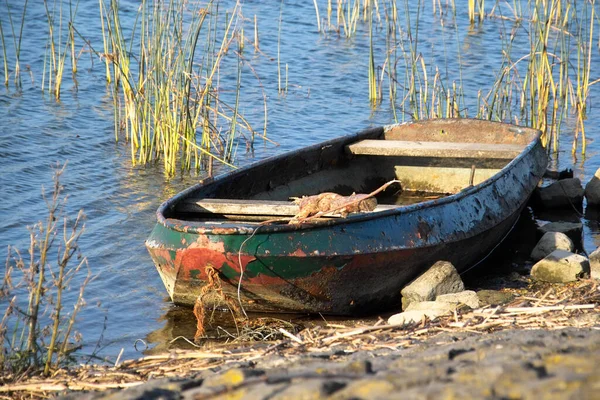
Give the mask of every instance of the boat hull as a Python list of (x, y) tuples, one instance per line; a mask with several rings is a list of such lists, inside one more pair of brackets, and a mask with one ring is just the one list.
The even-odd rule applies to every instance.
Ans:
[[(370, 216), (353, 216), (322, 224), (272, 227), (268, 225), (248, 227), (233, 224), (210, 228), (190, 222), (160, 218), (146, 244), (169, 293), (174, 303), (190, 305), (196, 301), (206, 283), (209, 266), (217, 271), (225, 294), (239, 301), (246, 311), (271, 312), (294, 312), (348, 315), (375, 312), (400, 303), (400, 289), (438, 260), (451, 261), (460, 272), (468, 269), (486, 257), (514, 226), (546, 167), (546, 155), (540, 140), (531, 143), (523, 153), (490, 179), (448, 197), (376, 213)], [(206, 296), (202, 302), (219, 306), (219, 299)], [(245, 171), (250, 175), (254, 166)], [(162, 206), (163, 210), (169, 207), (168, 202)]]

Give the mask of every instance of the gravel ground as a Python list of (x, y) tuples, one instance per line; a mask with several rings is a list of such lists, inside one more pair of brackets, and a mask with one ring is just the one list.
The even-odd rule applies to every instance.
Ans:
[(161, 378), (126, 390), (84, 394), (74, 393), (62, 398), (67, 399), (294, 399), (401, 399), (600, 399), (600, 328), (568, 328), (557, 330), (505, 330), (487, 334), (464, 332), (450, 332), (437, 335), (407, 347), (403, 344), (370, 350), (347, 351), (345, 346), (334, 346), (323, 352), (311, 352), (292, 355), (275, 352), (258, 359), (221, 365), (188, 378)]

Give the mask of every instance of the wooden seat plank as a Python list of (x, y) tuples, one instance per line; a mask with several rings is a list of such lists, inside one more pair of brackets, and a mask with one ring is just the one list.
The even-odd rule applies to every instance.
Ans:
[[(293, 216), (297, 214), (299, 210), (299, 206), (290, 201), (252, 200), (224, 199), (201, 199), (189, 198), (182, 201), (178, 206), (178, 211), (185, 212), (238, 215), (257, 215), (280, 216)], [(396, 208), (399, 206), (391, 205), (378, 205), (374, 212)], [(333, 214), (331, 215), (327, 214), (325, 216), (334, 217), (338, 215)]]
[(473, 158), (496, 159), (512, 159), (519, 155), (526, 146), (519, 144), (506, 144), (472, 143), (438, 142), (404, 141), (396, 140), (363, 140), (356, 143), (352, 144), (346, 146), (346, 151), (351, 154), (358, 155), (368, 155), (391, 156), (447, 158)]

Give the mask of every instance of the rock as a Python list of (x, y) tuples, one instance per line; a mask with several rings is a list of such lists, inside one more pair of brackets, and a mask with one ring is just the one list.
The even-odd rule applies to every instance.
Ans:
[(145, 383), (122, 390), (116, 391), (94, 392), (82, 393), (79, 391), (75, 391), (64, 396), (61, 396), (61, 400), (83, 400), (106, 399), (140, 400), (149, 399), (174, 400), (183, 399), (182, 392), (198, 387), (202, 384), (202, 381), (186, 378), (161, 378), (159, 379), (150, 379)]
[[(468, 293), (470, 292), (475, 298), (477, 304), (474, 308), (478, 306), (478, 301), (475, 292), (469, 291), (465, 291), (454, 294), (447, 294), (438, 296), (436, 301), (426, 301), (418, 302), (414, 301), (410, 303), (404, 312), (393, 315), (388, 320), (388, 324), (398, 324), (402, 325), (412, 323), (417, 323), (426, 318), (430, 320), (435, 320), (438, 316), (448, 315), (454, 312), (462, 304), (466, 304), (460, 300), (462, 299), (474, 305), (475, 303)], [(460, 295), (453, 297), (449, 297), (453, 301), (439, 301), (440, 297), (449, 296), (453, 296), (454, 295)]]
[(219, 375), (211, 376), (205, 380), (202, 386), (203, 389), (207, 388), (224, 387), (233, 387), (241, 384), (250, 378), (260, 376), (265, 374), (265, 372), (259, 369), (254, 370), (239, 368), (233, 368)]
[(288, 387), (278, 391), (271, 396), (265, 396), (257, 397), (255, 398), (260, 398), (276, 400), (303, 399), (317, 399), (326, 398), (336, 391), (346, 387), (346, 382), (337, 382), (333, 380), (329, 382), (325, 382), (318, 380), (309, 380), (299, 385), (288, 385)]
[(513, 293), (494, 290), (481, 290), (476, 293), (482, 305), (489, 305), (494, 306), (503, 305), (508, 303), (514, 300), (515, 296)]
[(532, 267), (531, 274), (532, 278), (541, 281), (555, 283), (567, 283), (589, 275), (590, 269), (590, 265), (588, 259), (580, 255), (563, 250), (556, 250), (537, 263)]
[(583, 224), (580, 222), (552, 222), (538, 228), (538, 230), (542, 235), (548, 232), (558, 232), (563, 233), (571, 239), (573, 243), (576, 248), (580, 248), (582, 240)]
[(402, 300), (402, 309), (405, 310), (411, 302), (427, 301), (434, 300), (437, 296), (442, 294), (459, 292), (464, 290), (464, 284), (455, 268), (450, 262), (444, 261), (439, 261), (401, 290)]
[(538, 197), (543, 207), (548, 208), (567, 208), (574, 207), (578, 209), (582, 209), (582, 204), (584, 192), (581, 182), (578, 178), (570, 178), (558, 181), (546, 187), (540, 188), (537, 189)]
[(393, 325), (406, 325), (412, 323), (416, 323), (421, 321), (427, 316), (425, 311), (420, 311), (414, 310), (416, 311), (406, 311), (399, 313), (395, 314), (388, 318), (388, 324)]
[(436, 302), (444, 302), (449, 303), (462, 304), (474, 309), (479, 307), (479, 298), (475, 292), (470, 290), (466, 290), (461, 292), (455, 293), (443, 294), (436, 297)]
[[(455, 311), (458, 307), (459, 303), (455, 302), (433, 301), (424, 301), (422, 302), (413, 302), (407, 307), (406, 312), (415, 311), (420, 311), (429, 312), (433, 315), (437, 316), (447, 314)], [(429, 313), (427, 316), (429, 317)]]
[(328, 398), (333, 400), (342, 399), (388, 399), (394, 397), (392, 394), (396, 389), (393, 384), (383, 379), (374, 378), (369, 380), (362, 379), (351, 382), (344, 388), (338, 391)]
[[(445, 303), (446, 307), (452, 310), (445, 309), (439, 308), (441, 309), (432, 308), (434, 309), (411, 310), (392, 315), (388, 320), (388, 324), (393, 325), (406, 325), (412, 323), (420, 323), (426, 318), (430, 320), (434, 320), (440, 316), (444, 315), (448, 315), (456, 309), (457, 305), (449, 303)], [(434, 302), (426, 302), (429, 303), (436, 303)], [(418, 303), (411, 303), (414, 304), (420, 304)]]
[[(600, 379), (600, 331), (592, 327), (584, 328), (567, 327), (563, 329), (510, 329), (480, 333), (457, 330), (437, 332), (433, 335), (397, 331), (373, 332), (373, 338), (363, 339), (352, 347), (344, 340), (340, 346), (347, 350), (327, 360), (315, 360), (310, 347), (286, 347), (264, 354), (269, 345), (240, 345), (240, 357), (253, 359), (247, 366), (240, 367), (230, 358), (232, 354), (226, 351), (218, 358), (192, 360), (193, 353), (184, 354), (157, 365), (171, 369), (189, 382), (178, 382), (178, 378), (168, 378), (158, 385), (152, 380), (129, 389), (100, 391), (84, 393), (76, 389), (80, 381), (73, 376), (84, 371), (83, 383), (91, 372), (103, 382), (115, 375), (119, 385), (135, 384), (146, 376), (132, 368), (72, 369), (68, 375), (53, 377), (58, 386), (70, 386), (71, 390), (56, 394), (59, 400), (170, 399), (269, 399), (273, 400), (298, 399), (431, 399), (439, 400), (474, 399), (597, 399)], [(233, 387), (227, 385), (231, 378), (220, 380), (232, 367), (248, 378)], [(593, 310), (582, 310), (573, 316), (598, 317)], [(209, 379), (227, 383), (202, 389)], [(264, 371), (262, 375), (250, 377), (253, 369)], [(219, 365), (223, 370), (213, 371), (213, 365)], [(249, 351), (253, 355), (242, 356)]]
[(588, 207), (600, 207), (600, 169), (598, 169), (590, 181), (586, 185), (584, 193), (586, 198)]
[(590, 270), (590, 274), (591, 278), (598, 279), (600, 279), (600, 247), (595, 250), (589, 255)]
[(531, 257), (534, 261), (538, 261), (544, 258), (557, 249), (573, 252), (574, 250), (574, 245), (570, 238), (566, 234), (559, 232), (546, 232), (531, 252)]

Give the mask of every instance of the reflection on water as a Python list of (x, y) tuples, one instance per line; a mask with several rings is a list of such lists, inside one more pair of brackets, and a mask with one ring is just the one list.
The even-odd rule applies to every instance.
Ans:
[(148, 350), (144, 354), (154, 354), (175, 349), (189, 349), (195, 347), (189, 342), (180, 338), (185, 338), (189, 340), (193, 340), (196, 330), (196, 320), (191, 309), (184, 307), (179, 307), (173, 305), (161, 316), (159, 320), (163, 324), (160, 328), (149, 333), (146, 338), (146, 342), (153, 346)]
[[(349, 327), (371, 325), (378, 321), (378, 317), (355, 319), (350, 319), (346, 317), (299, 314), (267, 314), (249, 313), (247, 322), (241, 321), (236, 324), (230, 312), (226, 311), (216, 311), (209, 315), (205, 334), (199, 343), (204, 349), (214, 346), (222, 346), (228, 344), (234, 347), (239, 343), (258, 341), (272, 340), (283, 338), (278, 330), (280, 327), (293, 334), (305, 328), (323, 327), (329, 324), (342, 324)], [(193, 349), (198, 347), (192, 343), (196, 330), (196, 320), (190, 307), (171, 306), (160, 319), (165, 322), (162, 327), (148, 334), (145, 340), (150, 346), (143, 354), (153, 354), (176, 349)]]
[[(0, 222), (0, 259), (6, 259), (6, 247), (9, 243), (26, 250), (28, 237), (25, 226), (44, 218), (45, 206), (40, 193), (41, 186), (51, 184), (51, 165), (59, 162), (69, 164), (62, 183), (68, 196), (67, 212), (72, 215), (82, 207), (87, 215), (86, 230), (79, 243), (97, 277), (89, 286), (85, 295), (88, 306), (80, 315), (78, 328), (84, 338), (84, 351), (92, 352), (107, 320), (102, 343), (103, 355), (115, 357), (123, 347), (125, 358), (137, 355), (134, 344), (137, 339), (147, 339), (155, 349), (170, 348), (170, 341), (177, 336), (193, 337), (195, 322), (189, 311), (172, 306), (165, 298), (166, 293), (143, 243), (154, 225), (155, 211), (161, 202), (198, 180), (194, 173), (166, 181), (159, 166), (131, 167), (128, 142), (114, 140), (112, 99), (100, 61), (86, 48), (80, 58), (76, 86), (70, 76), (64, 76), (62, 98), (58, 103), (47, 93), (42, 93), (41, 84), (47, 30), (43, 2), (29, 2), (27, 23), (23, 33), (21, 64), (29, 66), (34, 80), (24, 74), (22, 90), (16, 90), (12, 85), (0, 88)], [(245, 2), (242, 13), (251, 20), (257, 15), (262, 55), (253, 53), (249, 45), (244, 55), (255, 72), (244, 66), (240, 111), (258, 131), (264, 123), (263, 90), (267, 97), (267, 135), (280, 145), (257, 141), (252, 152), (238, 150), (237, 161), (242, 165), (285, 151), (371, 126), (392, 123), (394, 119), (387, 101), (373, 110), (368, 101), (369, 33), (361, 26), (356, 37), (348, 40), (333, 33), (323, 36), (316, 31), (313, 2), (292, 0), (284, 2), (279, 50), (278, 43), (280, 2)], [(461, 80), (465, 91), (465, 106), (473, 116), (479, 90), (488, 90), (502, 59), (499, 34), (510, 22), (491, 19), (469, 31), (466, 13), (457, 10), (457, 20), (444, 16), (444, 25), (424, 4), (419, 27), (420, 50), (425, 59), (440, 66), (449, 82)], [(600, 133), (598, 117), (592, 110), (587, 120), (588, 157), (575, 160), (570, 156), (571, 119), (567, 118), (561, 152), (553, 160), (555, 167), (573, 167), (576, 176), (586, 183), (599, 166), (597, 137)], [(77, 30), (98, 49), (102, 44), (97, 0), (81, 0), (76, 22)], [(598, 214), (587, 210), (584, 220), (584, 248), (590, 251), (598, 245)], [(289, 90), (285, 97), (277, 94), (277, 56), (279, 51), (281, 65), (289, 65)], [(386, 52), (385, 43), (377, 43), (375, 50), (376, 64), (383, 64)], [(513, 47), (529, 53), (529, 41), (525, 35), (514, 40)], [(237, 77), (237, 64), (234, 69), (221, 71), (221, 85)], [(123, 25), (132, 27), (136, 12), (129, 11), (120, 17)], [(139, 2), (122, 0), (122, 9), (135, 10)], [(10, 27), (7, 15), (0, 7), (0, 23)], [(590, 101), (598, 97), (593, 85)], [(223, 98), (235, 95), (224, 89)], [(253, 77), (254, 72), (261, 78), (260, 84)], [(399, 115), (399, 119), (410, 119), (409, 115)], [(530, 232), (522, 226), (517, 232)], [(6, 47), (11, 58), (12, 45)], [(76, 39), (78, 48), (85, 44)]]
[[(235, 343), (241, 340), (247, 341), (258, 340), (271, 340), (282, 335), (276, 330), (279, 326), (293, 333), (303, 327), (323, 323), (323, 319), (316, 319), (308, 315), (296, 314), (249, 314), (249, 321), (234, 321), (233, 315), (228, 311), (214, 310), (207, 312), (206, 319), (207, 323), (205, 334), (199, 343), (204, 347), (215, 345), (221, 345), (225, 343)], [(174, 349), (192, 349), (196, 347), (192, 342), (196, 332), (196, 319), (191, 309), (186, 307), (171, 306), (161, 319), (165, 322), (163, 327), (148, 334), (146, 341), (154, 346), (144, 353), (153, 354)]]

